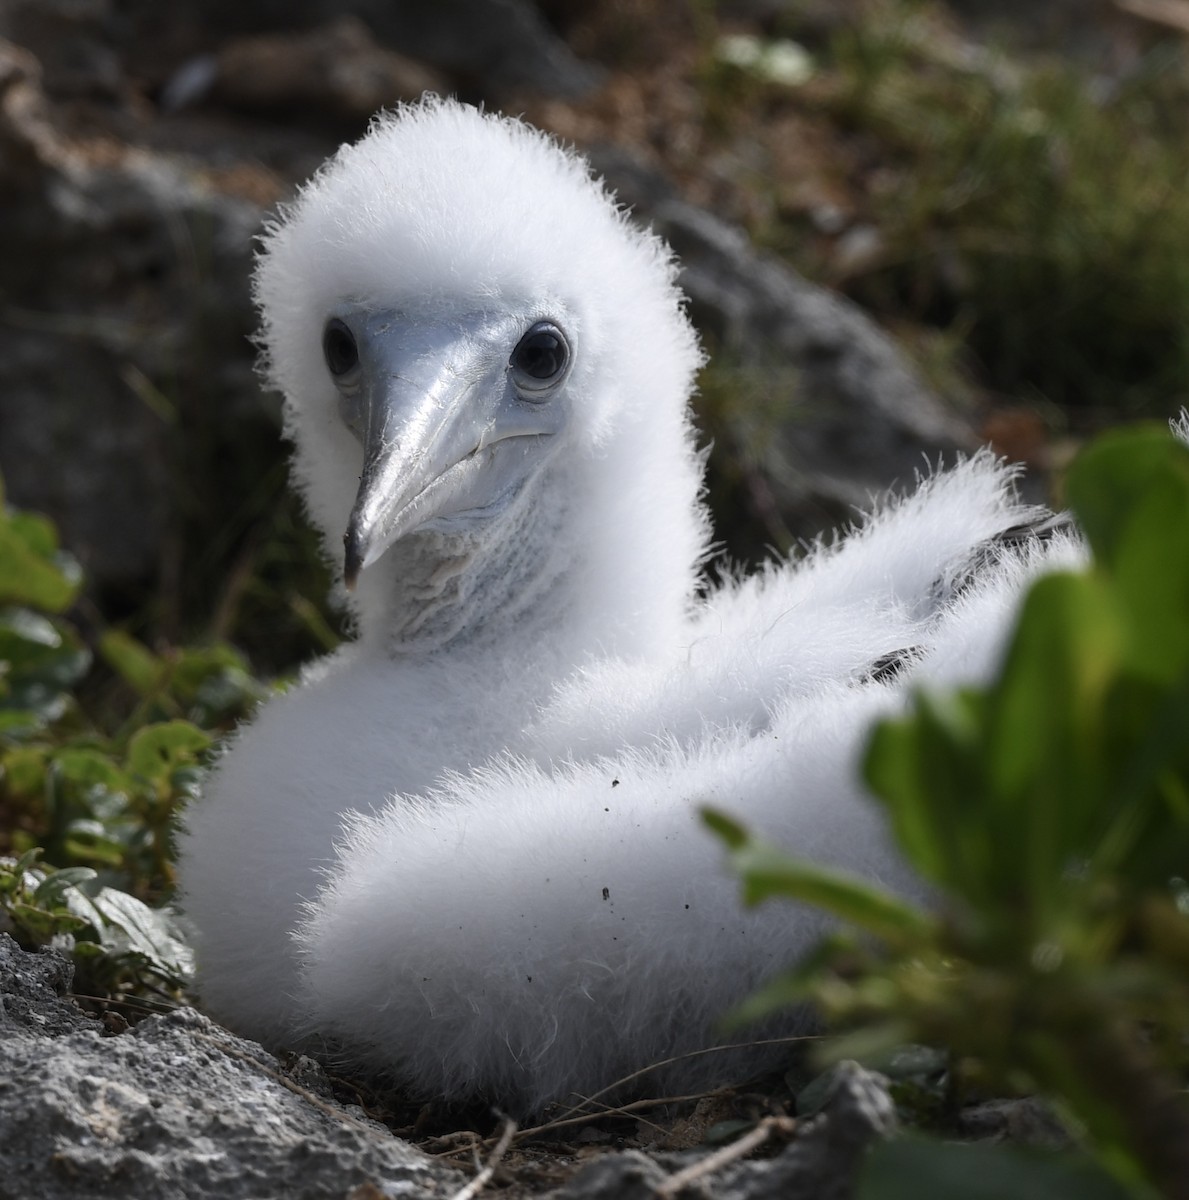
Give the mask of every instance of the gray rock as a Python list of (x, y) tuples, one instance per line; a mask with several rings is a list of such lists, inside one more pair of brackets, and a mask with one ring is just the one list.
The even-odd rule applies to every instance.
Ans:
[(767, 391), (746, 421), (766, 409), (779, 415), (767, 422), (766, 437), (759, 444), (743, 430), (735, 435), (756, 448), (778, 506), (790, 526), (802, 531), (814, 523), (814, 510), (824, 510), (828, 525), (893, 486), (910, 484), (930, 460), (951, 459), (959, 449), (973, 449), (976, 443), (970, 429), (947, 410), (910, 368), (892, 340), (849, 301), (807, 281), (776, 260), (755, 250), (741, 232), (705, 212), (674, 200), (655, 212), (656, 224), (683, 261), (682, 282), (700, 325), (714, 333), (722, 359), (760, 377), (748, 387)]
[(554, 1193), (555, 1200), (652, 1200), (656, 1189), (666, 1178), (667, 1172), (647, 1154), (633, 1150), (601, 1157), (581, 1169), (570, 1182)]
[(118, 95), (123, 83), (123, 66), (108, 35), (114, 21), (112, 0), (6, 0), (0, 7), (0, 36), (24, 46), (36, 45), (47, 85), (53, 92), (64, 97), (109, 100)]
[[(281, 33), (229, 40), (214, 58), (211, 94), (218, 102), (241, 111), (288, 116), (295, 112), (333, 114), (365, 124), (377, 110), (418, 98), (424, 92), (446, 93), (451, 89), (444, 77), (416, 61), (377, 44), (367, 26), (355, 17), (344, 16), (309, 31)], [(204, 59), (199, 59), (197, 68), (202, 71)]]
[(125, 147), (108, 158), (86, 156), (58, 134), (31, 55), (0, 43), (0, 164), (0, 196), (6, 212), (0, 231), (0, 466), (12, 502), (48, 513), (59, 524), (64, 540), (102, 583), (142, 579), (154, 573), (175, 507), (176, 439), (220, 427), (225, 431), (261, 409), (251, 350), (244, 333), (253, 326), (246, 286), (252, 239), (263, 215), (257, 205), (214, 189), (198, 170), (182, 161)]
[(1070, 1135), (1049, 1104), (1039, 1097), (1018, 1097), (989, 1100), (963, 1108), (958, 1115), (958, 1129), (963, 1136), (974, 1140), (1009, 1141), (1015, 1144), (1053, 1150), (1066, 1149), (1071, 1143)]
[[(576, 98), (593, 91), (606, 77), (602, 69), (579, 59), (551, 29), (536, 5), (525, 0), (437, 0), (432, 4), (393, 4), (386, 0), (355, 0), (354, 9), (390, 45), (441, 68), (480, 82), (485, 92), (497, 94), (518, 89)], [(334, 0), (326, 6), (334, 13), (340, 5)]]
[(395, 1138), (384, 1128), (292, 1081), (276, 1060), (257, 1045), (235, 1038), (191, 1009), (148, 1018), (126, 1033), (111, 1037), (64, 997), (72, 974), (69, 963), (55, 953), (27, 954), (5, 935), (0, 935), (0, 1200), (80, 1200), (87, 1197), (148, 1200), (269, 1200), (340, 1200), (358, 1187), (371, 1197), (445, 1197), (457, 1190), (463, 1178)]
[(931, 391), (888, 335), (850, 301), (801, 277), (785, 264), (753, 247), (741, 230), (678, 199), (669, 183), (617, 150), (604, 148), (593, 155), (596, 166), (624, 201), (671, 243), (683, 266), (679, 282), (689, 297), (693, 319), (710, 343), (717, 369), (727, 369), (729, 386), (744, 393), (743, 402), (706, 414), (714, 437), (731, 443), (729, 450), (752, 465), (763, 496), (753, 497), (753, 507), (771, 506), (792, 536), (807, 537), (847, 519), (889, 488), (909, 486), (929, 462), (948, 461), (979, 444), (970, 426)]
[(95, 1026), (77, 1007), (62, 1000), (73, 979), (73, 966), (64, 956), (54, 953), (35, 955), (21, 952), (8, 934), (0, 933), (0, 1027), (8, 1037), (27, 1036), (46, 1038), (57, 1037)]
[[(361, 1199), (449, 1197), (465, 1184), (462, 1176), (411, 1147), (361, 1113), (336, 1103), (319, 1064), (302, 1057), (286, 1068), (258, 1045), (235, 1037), (190, 1008), (148, 1018), (126, 1032), (112, 1035), (69, 1000), (72, 965), (56, 952), (27, 953), (0, 933), (0, 1200), (125, 1200), (238, 1200), (339, 1200), (354, 1193)], [(683, 1193), (724, 1200), (847, 1200), (870, 1145), (896, 1130), (895, 1110), (883, 1078), (852, 1063), (841, 1063), (820, 1113), (800, 1123), (790, 1144), (773, 1157), (736, 1161), (705, 1172)], [(676, 1153), (611, 1152), (588, 1163), (552, 1195), (553, 1200), (651, 1200), (658, 1186), (681, 1170), (704, 1162), (717, 1151), (699, 1150)], [(505, 1197), (525, 1195), (514, 1180)]]
[(138, 43), (175, 43), (179, 30), (200, 30), (207, 47), (219, 39), (247, 34), (284, 33), (307, 30), (350, 15), (363, 21), (383, 45), (454, 76), (454, 84), (490, 98), (520, 90), (573, 98), (589, 92), (606, 78), (602, 67), (580, 60), (552, 28), (532, 0), (437, 0), (433, 3), (394, 3), (390, 0), (180, 0), (165, 7), (155, 0), (123, 0), (121, 7)]
[(834, 1082), (821, 1114), (809, 1121), (788, 1146), (773, 1159), (741, 1162), (724, 1171), (716, 1182), (714, 1195), (722, 1200), (845, 1200), (852, 1195), (862, 1161), (870, 1144), (891, 1135), (897, 1127), (895, 1108), (883, 1077), (852, 1062), (843, 1062), (835, 1069)]
[[(835, 1068), (833, 1084), (822, 1112), (798, 1128), (795, 1138), (776, 1157), (738, 1161), (694, 1179), (681, 1194), (724, 1200), (847, 1200), (853, 1193), (859, 1169), (870, 1143), (890, 1135), (896, 1127), (895, 1109), (884, 1078), (849, 1061)], [(556, 1200), (649, 1200), (670, 1175), (707, 1159), (712, 1151), (654, 1157), (633, 1151), (603, 1157), (583, 1168), (556, 1195)]]

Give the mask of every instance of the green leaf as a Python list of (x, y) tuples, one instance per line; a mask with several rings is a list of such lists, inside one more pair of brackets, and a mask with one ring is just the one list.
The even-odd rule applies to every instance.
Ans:
[(21, 854), (16, 861), (12, 869), (18, 876), (33, 869), (34, 865), (43, 853), (42, 847), (33, 847)]
[(48, 721), (45, 714), (17, 709), (0, 709), (0, 739), (7, 739), (15, 741), (25, 740), (41, 732), (46, 728)]
[(0, 604), (28, 605), (49, 612), (64, 612), (76, 598), (81, 582), (77, 566), (67, 559), (60, 559), (48, 549), (48, 534), (52, 534), (52, 527), (44, 519), (25, 514), (0, 513)]
[(872, 733), (864, 764), (865, 780), (888, 807), (896, 839), (915, 868), (933, 883), (956, 887), (964, 894), (983, 890), (989, 854), (981, 829), (984, 820), (983, 777), (978, 767), (977, 752), (984, 706), (980, 698), (969, 693), (943, 694), (929, 692), (918, 694), (914, 710), (908, 717), (883, 721)]
[(752, 837), (730, 818), (715, 810), (703, 809), (703, 820), (723, 838), (731, 848), (731, 865), (743, 880), (745, 904), (753, 905), (774, 896), (791, 899), (821, 907), (867, 931), (899, 944), (910, 944), (929, 939), (935, 931), (934, 921), (920, 911), (873, 886), (861, 877), (847, 872), (796, 859), (768, 844)]
[(76, 961), (84, 964), (98, 960), (105, 960), (109, 954), (102, 945), (92, 941), (79, 940), (75, 944), (70, 951)]
[(64, 892), (63, 900), (69, 912), (82, 923), (84, 927), (89, 927), (95, 937), (101, 942), (106, 928), (106, 922), (103, 915), (96, 906), (93, 899), (82, 888), (76, 887)]
[(145, 726), (132, 736), (126, 758), (126, 766), (129, 771), (159, 785), (167, 784), (171, 774), (176, 768), (190, 763), (211, 745), (211, 737), (188, 721), (176, 720)]
[(1177, 686), (1154, 698), (1149, 694), (1137, 701), (1120, 688), (1109, 714), (1118, 727), (1128, 723), (1120, 710), (1125, 707), (1140, 710), (1131, 714), (1132, 733), (1115, 750), (1116, 767), (1112, 790), (1114, 803), (1091, 859), (1097, 870), (1112, 870), (1134, 887), (1161, 888), (1184, 867), (1189, 836), (1189, 742), (1184, 735), (1189, 726), (1189, 673)]
[(206, 771), (199, 764), (178, 766), (173, 772), (170, 781), (173, 792), (179, 797), (192, 799), (200, 796), (202, 784), (206, 776)]
[(950, 1068), (950, 1056), (948, 1052), (932, 1046), (909, 1043), (894, 1048), (883, 1060), (867, 1063), (892, 1080), (927, 1079), (944, 1073)]
[(247, 714), (268, 692), (250, 675), (247, 662), (235, 649), (223, 643), (212, 646), (185, 649), (180, 652), (175, 662), (170, 684), (172, 692), (185, 706), (194, 720), (206, 723)]
[(981, 769), (986, 781), (984, 828), (990, 855), (991, 894), (1055, 898), (1056, 882), (1070, 861), (1086, 857), (1116, 805), (1111, 768), (1103, 757), (1112, 744), (1106, 700), (1123, 658), (1124, 632), (1111, 591), (1100, 576), (1059, 574), (1040, 579), (1027, 596), (999, 683), (992, 691)]
[(63, 780), (82, 787), (100, 786), (114, 792), (127, 790), (129, 783), (126, 775), (117, 765), (110, 755), (96, 749), (67, 747), (58, 751), (53, 760), (53, 767)]
[(734, 1029), (749, 1026), (770, 1016), (774, 1013), (804, 1006), (814, 999), (814, 986), (801, 971), (779, 975), (769, 981), (726, 1015), (724, 1023), (727, 1028)]
[(18, 746), (6, 750), (0, 758), (0, 766), (8, 791), (18, 796), (36, 796), (42, 792), (45, 785), (48, 750), (42, 746)]
[(1099, 737), (1103, 697), (1122, 660), (1124, 634), (1112, 594), (1103, 581), (1092, 576), (1059, 574), (1039, 579), (1026, 598), (995, 695), (986, 758), (995, 772), (994, 791), (1003, 796), (1025, 793), (1050, 762), (1058, 761), (1062, 770), (1069, 768), (1069, 755), (1093, 748), (1092, 739)]
[(740, 1118), (721, 1121), (711, 1126), (706, 1132), (703, 1139), (703, 1145), (724, 1145), (751, 1131), (756, 1125), (756, 1121)]
[(11, 509), (7, 514), (7, 521), (11, 530), (33, 554), (46, 559), (52, 558), (59, 550), (59, 541), (56, 529), (52, 521), (42, 515)]
[(26, 610), (9, 608), (0, 612), (0, 669), (4, 676), (6, 694), (0, 700), (4, 709), (21, 711), (32, 716), (38, 724), (45, 725), (60, 718), (70, 705), (69, 691), (90, 667), (90, 653), (70, 627)]
[(118, 868), (125, 866), (128, 855), (127, 848), (116, 840), (108, 826), (97, 820), (82, 818), (71, 821), (67, 827), (63, 841), (64, 850), (73, 859), (94, 862), (107, 867)]
[(1131, 521), (1117, 555), (1114, 582), (1130, 619), (1130, 665), (1150, 678), (1168, 684), (1189, 668), (1189, 485), (1182, 487), (1180, 479), (1156, 478), (1131, 512)]
[(1131, 621), (1131, 657), (1135, 666), (1153, 678), (1170, 682), (1189, 665), (1189, 449), (1162, 426), (1142, 425), (1112, 432), (1087, 447), (1072, 467), (1068, 482), (1069, 497), (1093, 548), (1097, 564), (1113, 580)]
[[(1170, 483), (1189, 503), (1189, 449), (1162, 424), (1146, 423), (1133, 425), (1106, 433), (1081, 451), (1070, 470), (1066, 486), (1070, 504), (1091, 545), (1096, 561), (1113, 568), (1135, 522), (1135, 513), (1154, 484)], [(1177, 539), (1187, 535), (1182, 529), (1165, 529), (1165, 536)]]
[[(50, 648), (56, 648), (61, 645), (62, 637), (54, 623), (46, 617), (24, 608), (8, 608), (0, 612), (0, 652), (10, 649), (14, 644), (23, 642)], [(3, 653), (3, 657), (12, 662), (11, 653)]]
[(1137, 1200), (1135, 1195), (1089, 1161), (1069, 1155), (1046, 1154), (1001, 1146), (967, 1145), (934, 1141), (919, 1137), (904, 1137), (875, 1146), (863, 1164), (857, 1195), (858, 1200), (1027, 1200)]
[(34, 891), (34, 899), (38, 904), (49, 906), (60, 901), (66, 889), (75, 887), (96, 878), (96, 872), (88, 867), (71, 867), (51, 872)]
[(154, 654), (142, 643), (123, 631), (110, 629), (101, 636), (99, 648), (102, 657), (140, 696), (148, 696), (157, 692), (169, 674), (169, 664)]
[(50, 912), (40, 907), (19, 902), (13, 904), (8, 910), (13, 920), (24, 929), (38, 939), (47, 939), (58, 933), (75, 932), (85, 928), (87, 924), (86, 920), (67, 912), (58, 911)]
[(7, 663), (10, 682), (32, 681), (55, 687), (70, 687), (82, 676), (90, 662), (89, 652), (69, 627), (26, 610), (10, 608), (0, 611), (0, 661)]
[(746, 828), (724, 813), (710, 807), (703, 807), (700, 812), (704, 824), (712, 831), (732, 850), (741, 850), (750, 842), (750, 835)]
[(138, 953), (168, 976), (187, 975), (193, 967), (189, 950), (177, 935), (172, 919), (166, 913), (152, 909), (134, 897), (112, 888), (103, 888), (91, 901), (109, 926), (103, 933), (104, 944)]

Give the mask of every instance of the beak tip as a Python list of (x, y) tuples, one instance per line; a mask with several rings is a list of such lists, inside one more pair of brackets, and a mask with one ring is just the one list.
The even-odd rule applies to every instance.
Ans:
[(364, 564), (365, 549), (354, 525), (344, 534), (345, 551), (343, 576), (346, 590), (352, 593), (355, 589), (359, 574)]

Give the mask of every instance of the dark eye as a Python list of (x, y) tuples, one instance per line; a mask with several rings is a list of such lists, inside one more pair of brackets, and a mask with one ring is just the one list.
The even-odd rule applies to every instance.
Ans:
[(337, 317), (327, 323), (323, 337), (323, 350), (326, 363), (332, 375), (339, 377), (347, 375), (358, 365), (359, 360), (358, 349), (354, 336), (346, 324)]
[(535, 324), (525, 333), (511, 354), (509, 362), (521, 387), (529, 391), (540, 390), (557, 382), (564, 374), (569, 362), (570, 354), (569, 347), (562, 332), (552, 323), (543, 321)]

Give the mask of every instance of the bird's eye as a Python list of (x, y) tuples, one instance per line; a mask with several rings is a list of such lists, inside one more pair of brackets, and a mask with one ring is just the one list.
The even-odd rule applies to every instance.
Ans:
[(539, 392), (556, 384), (564, 375), (570, 359), (570, 350), (567, 341), (559, 328), (550, 322), (542, 321), (536, 323), (524, 334), (510, 356), (509, 365), (521, 390)]
[(326, 325), (323, 337), (323, 349), (325, 361), (332, 375), (339, 378), (349, 374), (359, 363), (358, 349), (354, 336), (346, 324), (338, 318), (333, 318)]

